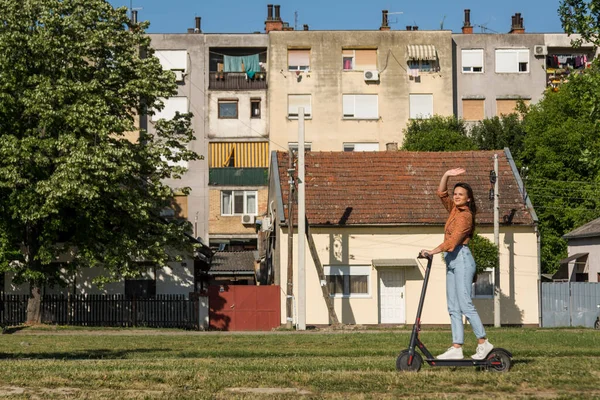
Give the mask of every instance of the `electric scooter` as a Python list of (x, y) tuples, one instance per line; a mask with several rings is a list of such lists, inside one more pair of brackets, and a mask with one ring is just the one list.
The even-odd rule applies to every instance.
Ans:
[(430, 253), (425, 256), (419, 254), (418, 258), (427, 258), (427, 265), (421, 295), (408, 349), (401, 351), (396, 361), (396, 367), (398, 371), (419, 371), (423, 363), (423, 358), (417, 351), (417, 347), (425, 357), (425, 361), (432, 367), (460, 367), (473, 366), (481, 369), (499, 372), (505, 372), (509, 371), (512, 365), (512, 354), (507, 350), (500, 348), (493, 348), (484, 360), (462, 359), (448, 360), (436, 359), (427, 349), (419, 338), (422, 311), (432, 264), (433, 257)]

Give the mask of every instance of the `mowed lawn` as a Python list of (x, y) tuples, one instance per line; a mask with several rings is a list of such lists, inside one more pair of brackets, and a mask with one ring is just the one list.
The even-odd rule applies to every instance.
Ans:
[[(262, 398), (346, 399), (517, 398), (600, 399), (600, 330), (491, 328), (487, 331), (491, 341), (499, 347), (510, 349), (515, 356), (512, 371), (503, 374), (467, 368), (432, 368), (426, 365), (417, 373), (400, 373), (395, 370), (396, 355), (407, 346), (410, 331), (406, 330), (309, 332), (305, 333), (287, 332), (252, 334), (203, 333), (176, 331), (145, 331), (109, 330), (44, 332), (26, 330), (0, 336), (0, 399), (197, 399)], [(423, 330), (421, 338), (434, 353), (444, 352), (450, 339), (449, 330)], [(465, 352), (469, 357), (475, 346), (475, 339), (469, 336)]]

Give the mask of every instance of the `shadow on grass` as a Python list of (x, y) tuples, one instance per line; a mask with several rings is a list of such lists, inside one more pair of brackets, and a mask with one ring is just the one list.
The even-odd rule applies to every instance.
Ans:
[(2, 331), (2, 334), (11, 334), (15, 333), (19, 331), (28, 328), (25, 326), (13, 326), (11, 327), (4, 327)]
[(513, 365), (522, 364), (529, 364), (534, 362), (534, 360), (532, 359), (513, 359), (512, 362)]
[(88, 360), (111, 359), (127, 359), (129, 355), (141, 353), (146, 353), (157, 352), (157, 349), (145, 349), (126, 350), (116, 351), (118, 350), (101, 349), (85, 351), (63, 352), (36, 352), (29, 353), (25, 352), (5, 353), (0, 353), (0, 359), (44, 359), (77, 360)]

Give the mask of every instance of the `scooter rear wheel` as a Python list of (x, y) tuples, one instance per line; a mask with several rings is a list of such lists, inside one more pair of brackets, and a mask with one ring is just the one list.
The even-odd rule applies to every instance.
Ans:
[(594, 328), (598, 330), (600, 330), (600, 318), (596, 320), (595, 323)]
[(423, 362), (421, 355), (415, 352), (411, 363), (409, 366), (409, 350), (404, 350), (398, 355), (396, 363), (396, 367), (398, 371), (411, 371), (418, 372), (420, 369)]
[(509, 354), (502, 350), (495, 350), (495, 349), (490, 352), (486, 358), (489, 363), (489, 370), (501, 373), (509, 371), (512, 365), (512, 360)]

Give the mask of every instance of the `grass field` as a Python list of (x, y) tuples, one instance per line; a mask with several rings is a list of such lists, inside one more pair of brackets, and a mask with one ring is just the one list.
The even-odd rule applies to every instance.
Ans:
[[(410, 332), (406, 330), (347, 332), (282, 332), (263, 334), (227, 334), (172, 331), (139, 331), (117, 330), (67, 331), (24, 330), (0, 337), (0, 399), (249, 399), (253, 398), (286, 399), (298, 398), (309, 399), (376, 399), (487, 398), (600, 399), (600, 330), (552, 330), (505, 328), (497, 329), (489, 328), (488, 334), (493, 344), (512, 350), (515, 364), (510, 372), (503, 374), (467, 368), (449, 368), (433, 369), (425, 365), (419, 373), (400, 373), (395, 370), (395, 357), (407, 344)], [(421, 338), (435, 354), (445, 350), (451, 337), (448, 330), (424, 330)], [(475, 346), (475, 338), (469, 337), (465, 353), (470, 356)]]

